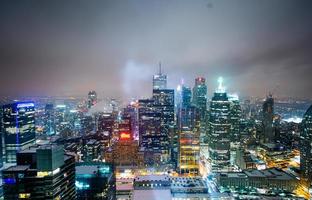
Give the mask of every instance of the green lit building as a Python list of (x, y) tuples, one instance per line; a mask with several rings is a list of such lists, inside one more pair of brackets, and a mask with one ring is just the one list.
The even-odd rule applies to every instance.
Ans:
[(106, 163), (98, 162), (85, 162), (76, 164), (76, 179), (75, 183), (77, 194), (77, 199), (80, 200), (116, 200), (116, 184), (114, 171), (112, 165)]

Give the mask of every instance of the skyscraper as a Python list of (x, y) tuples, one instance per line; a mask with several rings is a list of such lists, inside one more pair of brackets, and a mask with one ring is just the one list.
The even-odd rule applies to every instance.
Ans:
[(3, 122), (4, 140), (5, 146), (6, 162), (11, 163), (16, 163), (16, 152), (24, 149), (31, 145), (35, 142), (35, 106), (33, 102), (16, 102), (11, 104), (5, 105), (3, 107)]
[(159, 63), (159, 73), (153, 76), (153, 89), (166, 89), (167, 87), (167, 76), (164, 74), (162, 74), (161, 63)]
[(240, 128), (241, 112), (241, 108), (238, 97), (239, 96), (231, 94), (233, 95), (228, 95), (228, 98), (231, 103), (230, 106), (230, 114), (231, 132), (230, 136), (231, 142), (239, 142), (241, 138), (240, 135)]
[(194, 105), (197, 106), (200, 112), (200, 116), (201, 120), (205, 118), (205, 116), (207, 108), (207, 87), (205, 82), (205, 78), (201, 77), (197, 77), (195, 80), (195, 85), (193, 89), (193, 100), (192, 100)]
[[(161, 158), (161, 160), (167, 161), (169, 153), (169, 148), (168, 131), (166, 130), (166, 126), (161, 126), (162, 122), (162, 115), (161, 111), (154, 106), (155, 104), (153, 99), (140, 99), (138, 103), (139, 103), (138, 113), (139, 115), (139, 143), (141, 148), (144, 148), (145, 153), (150, 153), (154, 158), (157, 153)], [(155, 160), (153, 158), (146, 162), (149, 164), (153, 164)]]
[(44, 132), (48, 135), (54, 135), (56, 132), (55, 121), (54, 116), (55, 118), (54, 111), (54, 105), (52, 104), (46, 104), (45, 109), (45, 117), (44, 121), (45, 125)]
[(303, 176), (311, 181), (312, 179), (312, 142), (311, 144), (312, 138), (312, 107), (311, 105), (304, 115), (303, 120), (301, 125), (300, 144), (300, 164)]
[(228, 97), (222, 84), (224, 80), (220, 77), (218, 81), (220, 85), (214, 94), (210, 103), (209, 124), (208, 138), (209, 142), (208, 149), (209, 153), (209, 157), (211, 164), (211, 169), (213, 172), (220, 171), (228, 171), (230, 164), (230, 130), (231, 126), (230, 119), (230, 106), (231, 102), (228, 99)]
[(97, 102), (97, 93), (94, 91), (89, 91), (88, 96), (88, 108), (90, 108), (96, 104)]
[(273, 130), (273, 124), (274, 106), (274, 100), (271, 94), (266, 98), (266, 99), (263, 104), (263, 111), (262, 109), (263, 115), (263, 119), (262, 123), (263, 127), (263, 135), (260, 141), (264, 143), (274, 143), (275, 135), (274, 131)]
[(193, 105), (192, 104), (191, 100), (192, 94), (191, 88), (183, 84), (181, 87), (181, 100), (179, 105), (176, 106), (178, 106), (177, 113), (177, 125), (180, 131), (181, 130), (184, 128), (187, 128), (191, 130), (192, 130), (197, 126), (199, 122), (200, 116), (199, 108), (197, 106)]
[(154, 105), (155, 109), (156, 109), (161, 112), (162, 116), (161, 115), (162, 121), (162, 125), (166, 126), (173, 125), (174, 123), (174, 90), (172, 89), (154, 89), (153, 92)]
[(51, 145), (44, 145), (46, 146), (33, 147), (17, 153), (17, 165), (8, 168), (3, 171), (4, 195), (4, 199), (10, 200), (21, 199), (45, 199), (49, 200), (58, 199), (75, 199), (76, 195), (75, 186), (75, 160), (74, 156), (65, 154), (63, 149), (61, 146)]

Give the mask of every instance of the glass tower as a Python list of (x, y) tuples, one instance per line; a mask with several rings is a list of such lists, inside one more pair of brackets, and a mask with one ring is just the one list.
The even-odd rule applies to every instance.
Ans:
[(6, 159), (6, 163), (16, 163), (16, 153), (21, 150), (23, 150), (35, 142), (35, 107), (33, 102), (16, 102), (11, 104), (5, 105), (3, 107), (3, 123), (4, 139)]

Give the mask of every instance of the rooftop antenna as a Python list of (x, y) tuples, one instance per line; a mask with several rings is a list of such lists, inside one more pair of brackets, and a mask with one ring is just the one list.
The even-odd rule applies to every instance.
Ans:
[(162, 73), (161, 68), (161, 62), (159, 62), (159, 75), (163, 74)]

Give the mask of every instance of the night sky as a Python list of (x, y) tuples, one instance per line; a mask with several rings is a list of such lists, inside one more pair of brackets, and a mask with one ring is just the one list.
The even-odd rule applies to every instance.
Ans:
[(152, 88), (152, 74), (157, 73), (159, 60), (161, 61), (165, 72), (168, 76), (169, 87), (175, 88), (182, 78), (187, 85), (193, 86), (195, 76), (206, 76), (210, 97), (217, 84), (217, 76), (223, 76), (228, 91), (244, 95), (264, 97), (270, 90), (275, 96), (312, 97), (312, 0), (227, 0), (184, 0), (141, 0), (57, 1), (33, 0), (13, 1), (0, 1), (0, 59), (1, 73), (0, 95), (86, 95), (91, 88), (98, 92), (99, 96), (123, 98), (150, 96)]

